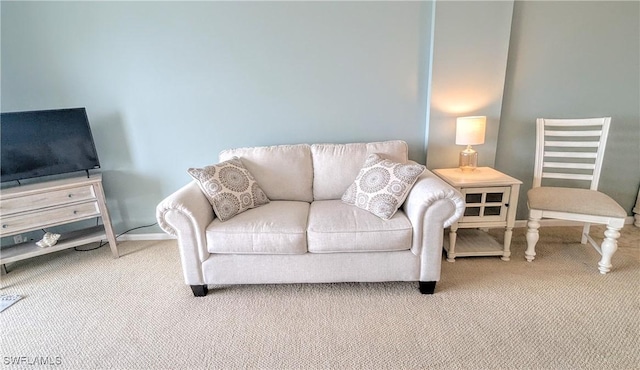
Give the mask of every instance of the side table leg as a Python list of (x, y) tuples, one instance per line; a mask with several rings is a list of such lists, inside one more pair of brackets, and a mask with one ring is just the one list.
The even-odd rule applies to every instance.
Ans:
[(456, 256), (455, 251), (455, 247), (457, 235), (456, 230), (457, 232), (457, 227), (452, 226), (450, 229), (449, 238), (449, 249), (447, 252), (447, 261), (450, 262), (455, 262), (455, 258)]
[(512, 227), (508, 227), (505, 229), (504, 238), (504, 243), (503, 256), (500, 258), (504, 261), (510, 261), (510, 253), (511, 255), (510, 248), (512, 236)]
[(112, 228), (111, 221), (105, 199), (104, 192), (103, 188), (101, 183), (95, 185), (96, 198), (98, 202), (98, 206), (100, 211), (103, 224), (105, 231), (106, 237), (109, 243), (113, 258), (119, 258), (119, 253), (117, 243), (114, 232)]

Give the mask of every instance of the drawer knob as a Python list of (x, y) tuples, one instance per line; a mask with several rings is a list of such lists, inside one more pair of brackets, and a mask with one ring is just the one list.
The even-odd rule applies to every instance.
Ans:
[(78, 213), (77, 209), (76, 211), (75, 209), (73, 212), (74, 215), (77, 215)]
[(3, 224), (2, 227), (4, 229), (5, 229), (9, 226), (7, 224)]
[(72, 195), (71, 193), (67, 195), (69, 196), (67, 197), (72, 198), (73, 194)]

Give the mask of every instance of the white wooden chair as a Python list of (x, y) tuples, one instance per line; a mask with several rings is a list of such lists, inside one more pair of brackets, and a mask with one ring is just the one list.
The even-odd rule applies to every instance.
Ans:
[[(605, 274), (611, 270), (611, 258), (617, 249), (617, 239), (620, 235), (619, 230), (623, 227), (627, 213), (618, 203), (605, 194), (597, 190), (611, 118), (575, 119), (536, 119), (536, 148), (533, 187), (527, 193), (529, 213), (528, 228), (526, 236), (527, 246), (525, 257), (530, 263), (535, 257), (535, 247), (539, 237), (538, 229), (542, 218), (548, 218), (584, 222), (581, 244), (585, 244), (588, 240), (603, 257), (598, 264), (600, 273)], [(606, 229), (601, 247), (589, 234), (591, 223), (606, 225)]]

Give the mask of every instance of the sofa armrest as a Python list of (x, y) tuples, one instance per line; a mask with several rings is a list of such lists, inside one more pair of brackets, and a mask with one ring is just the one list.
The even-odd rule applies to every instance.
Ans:
[(156, 206), (156, 216), (159, 226), (168, 234), (177, 237), (179, 246), (181, 259), (186, 283), (190, 285), (204, 284), (201, 265), (210, 256), (207, 249), (205, 231), (207, 227), (214, 219), (215, 215), (210, 204), (194, 180), (167, 197)]
[(445, 228), (450, 226), (458, 220), (463, 214), (465, 207), (465, 203), (462, 194), (428, 170), (426, 170), (418, 179), (412, 188), (403, 205), (403, 209), (413, 223), (414, 220), (418, 220), (419, 215), (435, 202), (439, 200), (451, 201), (454, 205), (454, 212), (447, 214), (441, 214), (443, 225)]
[(403, 206), (403, 210), (412, 223), (413, 229), (413, 238), (411, 252), (421, 257), (421, 281), (439, 281), (442, 253), (444, 228), (452, 225), (463, 215), (465, 204), (462, 194), (427, 169), (421, 176), (420, 176), (411, 190)]

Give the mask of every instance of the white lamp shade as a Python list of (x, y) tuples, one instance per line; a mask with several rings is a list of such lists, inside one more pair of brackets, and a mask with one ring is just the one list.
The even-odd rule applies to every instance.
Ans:
[(486, 120), (486, 116), (471, 116), (467, 117), (459, 117), (456, 121), (456, 145), (472, 145), (483, 144), (485, 139)]

